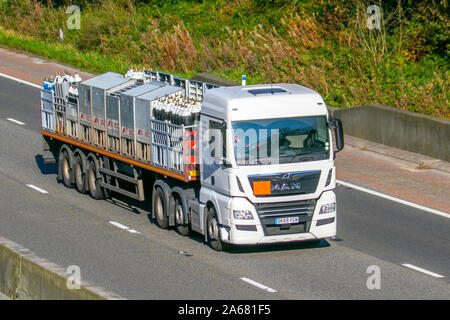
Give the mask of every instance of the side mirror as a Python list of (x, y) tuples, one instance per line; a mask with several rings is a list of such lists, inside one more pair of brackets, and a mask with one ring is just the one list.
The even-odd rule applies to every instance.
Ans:
[(336, 143), (336, 153), (340, 151), (344, 148), (344, 136), (342, 122), (340, 119), (329, 117), (329, 120), (332, 125), (334, 128), (335, 137)]

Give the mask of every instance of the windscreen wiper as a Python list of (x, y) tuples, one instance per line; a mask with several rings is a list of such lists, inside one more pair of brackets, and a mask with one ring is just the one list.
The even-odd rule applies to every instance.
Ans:
[[(299, 153), (294, 156), (292, 156), (291, 163), (294, 162), (295, 159), (299, 156), (308, 156), (318, 154), (322, 154), (327, 151), (317, 151), (315, 152), (307, 152)], [(304, 161), (307, 159), (302, 160)]]

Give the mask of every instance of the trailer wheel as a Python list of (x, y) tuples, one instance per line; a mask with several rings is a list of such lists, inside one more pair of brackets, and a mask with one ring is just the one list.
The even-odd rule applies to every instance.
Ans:
[(76, 155), (74, 159), (74, 176), (76, 189), (82, 194), (86, 193), (86, 186), (85, 175), (83, 171), (83, 163), (81, 158), (80, 155)]
[(64, 185), (69, 188), (72, 188), (73, 186), (71, 179), (71, 175), (70, 160), (69, 153), (68, 155), (67, 151), (63, 151), (62, 162), (61, 169), (63, 181)]
[(92, 198), (97, 199), (95, 200), (102, 199), (103, 194), (102, 191), (100, 184), (101, 180), (96, 177), (96, 166), (95, 162), (91, 160), (88, 165), (87, 176), (87, 183), (89, 188), (89, 192)]
[(183, 203), (179, 197), (177, 196), (175, 199), (175, 203), (174, 207), (175, 213), (174, 211), (175, 221), (175, 226), (178, 233), (183, 236), (188, 236), (190, 232), (190, 228), (188, 224), (185, 224), (184, 220), (186, 212)]
[(155, 190), (153, 198), (153, 208), (158, 226), (163, 229), (167, 229), (168, 227), (169, 219), (168, 221), (167, 210), (167, 205), (165, 200), (165, 196), (163, 190), (159, 187), (158, 186)]
[(215, 250), (218, 251), (226, 250), (228, 247), (226, 243), (222, 242), (220, 235), (219, 223), (218, 222), (216, 211), (214, 208), (215, 207), (211, 207), (206, 210), (208, 210), (207, 217), (207, 226), (206, 224), (207, 229), (206, 231), (207, 233), (207, 237), (209, 245)]

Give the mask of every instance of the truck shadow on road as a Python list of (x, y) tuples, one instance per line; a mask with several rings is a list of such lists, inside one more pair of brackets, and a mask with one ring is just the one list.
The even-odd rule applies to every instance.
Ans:
[[(319, 241), (301, 241), (285, 243), (264, 244), (258, 245), (239, 245), (227, 246), (224, 252), (230, 254), (245, 254), (260, 253), (275, 252), (298, 250), (304, 250), (311, 249), (318, 250), (330, 247), (328, 240), (323, 239)], [(205, 237), (192, 231), (188, 238), (195, 241), (207, 246), (209, 250), (213, 250), (205, 241)], [(174, 229), (173, 232), (177, 232)], [(332, 239), (329, 241), (333, 241)]]
[(318, 249), (330, 247), (330, 245), (327, 240), (322, 239), (320, 242), (312, 241), (302, 241), (286, 243), (269, 244), (257, 245), (233, 246), (227, 250), (228, 253), (233, 254), (239, 254), (260, 253), (271, 252), (278, 251), (278, 252), (282, 251), (303, 250), (312, 249), (316, 250)]
[(53, 174), (57, 175), (58, 171), (58, 164), (56, 163), (44, 163), (44, 159), (43, 159), (42, 155), (38, 154), (36, 156), (35, 154), (35, 159), (36, 163), (42, 174), (46, 175), (50, 175)]
[(141, 202), (137, 200), (132, 199), (123, 195), (113, 192), (111, 192), (111, 198), (107, 199), (104, 200), (113, 204), (134, 214), (139, 215), (144, 214), (148, 214), (148, 210), (147, 206), (148, 206), (145, 202)]

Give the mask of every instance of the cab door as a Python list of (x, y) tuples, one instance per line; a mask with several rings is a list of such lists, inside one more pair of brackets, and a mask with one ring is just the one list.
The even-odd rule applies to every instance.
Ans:
[(226, 159), (226, 122), (222, 120), (204, 115), (202, 115), (201, 120), (201, 158), (200, 175), (201, 173), (201, 182), (202, 186), (209, 188), (220, 194), (226, 195), (230, 195), (229, 180), (229, 174), (224, 159)]
[(229, 177), (230, 171), (224, 161), (225, 157), (226, 143), (225, 134), (226, 130), (225, 121), (212, 117), (201, 115), (201, 150), (200, 148), (201, 157), (200, 173), (201, 179), (200, 202), (205, 204), (210, 200), (214, 205), (218, 216), (219, 224), (229, 226), (230, 220), (228, 207), (231, 199), (230, 194)]

